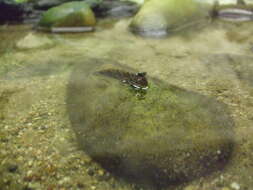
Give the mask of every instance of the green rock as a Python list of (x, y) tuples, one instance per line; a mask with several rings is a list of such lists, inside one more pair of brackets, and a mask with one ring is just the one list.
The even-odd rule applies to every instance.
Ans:
[(195, 24), (200, 22), (208, 16), (208, 7), (211, 7), (204, 4), (200, 4), (199, 2), (192, 0), (159, 0), (161, 1), (153, 0), (146, 1), (143, 6), (134, 18), (129, 28), (135, 33), (147, 36), (165, 36), (170, 33)]
[[(136, 73), (132, 69), (124, 67), (110, 60), (98, 60), (94, 59), (75, 66), (69, 82), (67, 93), (67, 103), (70, 119), (80, 145), (93, 159), (99, 163), (106, 169), (115, 175), (136, 183), (146, 186), (165, 186), (171, 184), (183, 183), (190, 180), (207, 175), (224, 167), (229, 159), (233, 148), (233, 122), (225, 105), (217, 101), (213, 98), (208, 97), (170, 85), (156, 79), (148, 78), (149, 82), (149, 88), (146, 93), (136, 90), (119, 80), (99, 74), (98, 71), (103, 71), (107, 69), (121, 70)], [(118, 78), (123, 75), (117, 75)]]
[(65, 3), (59, 6), (55, 7), (52, 8), (45, 12), (42, 17), (38, 24), (39, 27), (43, 29), (47, 29), (65, 27), (63, 28), (74, 27), (94, 27), (96, 23), (96, 20), (92, 10), (90, 8), (85, 2), (68, 2), (70, 3)]

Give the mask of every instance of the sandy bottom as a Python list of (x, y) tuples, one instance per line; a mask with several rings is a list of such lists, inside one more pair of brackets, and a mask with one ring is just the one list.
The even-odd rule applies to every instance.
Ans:
[[(122, 189), (126, 190), (137, 189), (133, 184), (129, 184), (112, 176), (89, 158), (84, 151), (80, 150), (68, 118), (66, 107), (66, 89), (73, 64), (83, 62), (85, 65), (85, 60), (93, 57), (98, 58), (115, 60), (122, 64), (147, 73), (150, 76), (158, 78), (170, 84), (206, 95), (214, 97), (218, 100), (227, 104), (235, 123), (236, 145), (230, 162), (224, 170), (172, 189), (197, 190), (233, 190), (246, 189), (250, 190), (253, 186), (253, 137), (253, 23), (237, 24), (214, 22), (198, 28), (176, 34), (164, 39), (145, 39), (131, 34), (128, 30), (129, 20), (113, 21), (104, 20), (99, 23), (96, 32), (84, 34), (44, 34), (31, 31), (29, 26), (1, 26), (0, 31), (0, 120), (0, 189), (21, 190), (51, 190), (55, 189), (66, 190), (86, 189), (99, 190)], [(23, 49), (17, 48), (16, 43), (31, 33), (38, 39), (45, 37), (52, 41), (51, 45)]]

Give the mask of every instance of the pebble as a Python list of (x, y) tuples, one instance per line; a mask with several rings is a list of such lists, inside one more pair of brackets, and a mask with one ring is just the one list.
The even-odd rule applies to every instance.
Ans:
[(98, 170), (98, 175), (103, 176), (104, 175), (104, 171), (102, 170)]
[(238, 183), (234, 182), (232, 183), (231, 183), (230, 187), (235, 190), (240, 190), (240, 185)]
[(70, 181), (70, 178), (68, 177), (64, 177), (63, 179), (59, 181), (59, 185), (64, 185), (62, 184), (66, 183)]
[(220, 190), (230, 190), (230, 188), (226, 187), (225, 187)]
[(31, 159), (28, 163), (28, 165), (30, 168), (33, 164), (33, 161)]
[(193, 185), (188, 185), (188, 186), (183, 189), (186, 190), (193, 190), (197, 189), (197, 187)]
[(16, 165), (11, 165), (10, 167), (9, 165), (8, 171), (12, 173), (16, 172), (18, 170), (18, 166)]
[(84, 184), (79, 182), (78, 184), (77, 182), (77, 187), (80, 188), (84, 189), (85, 187), (85, 185)]
[(30, 176), (32, 174), (32, 170), (28, 170), (27, 175), (28, 176)]
[(40, 183), (36, 183), (38, 182), (34, 183), (30, 183), (29, 182), (28, 187), (35, 190), (40, 189), (41, 189), (41, 187)]
[(23, 161), (25, 159), (21, 156), (20, 156), (16, 159), (19, 161)]
[(94, 176), (95, 172), (93, 168), (92, 170), (91, 168), (87, 170), (87, 174), (90, 176)]

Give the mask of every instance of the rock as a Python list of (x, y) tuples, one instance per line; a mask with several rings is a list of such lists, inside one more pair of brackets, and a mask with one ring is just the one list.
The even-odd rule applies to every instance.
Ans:
[(25, 3), (24, 6), (25, 14), (24, 12), (23, 19), (23, 23), (28, 24), (32, 24), (36, 25), (39, 21), (44, 11), (34, 9), (33, 4), (31, 3)]
[(54, 43), (48, 38), (44, 36), (33, 34), (35, 33), (28, 33), (24, 38), (17, 42), (16, 47), (20, 49), (28, 49), (43, 48), (47, 48), (53, 46)]
[(224, 187), (220, 190), (230, 190), (230, 188), (226, 187)]
[(18, 166), (14, 164), (15, 165), (11, 165), (8, 167), (8, 171), (12, 173), (14, 173), (18, 171)]
[(35, 0), (34, 7), (35, 9), (42, 10), (47, 10), (53, 7), (58, 6), (64, 3), (69, 2), (69, 0), (37, 0), (36, 2)]
[(214, 6), (212, 12), (211, 10), (211, 15), (213, 18), (217, 18), (221, 20), (233, 22), (244, 22), (253, 21), (253, 5), (251, 4), (245, 4), (247, 3), (243, 0), (238, 0), (236, 3), (232, 4), (222, 4), (218, 2), (216, 2)]
[(128, 1), (122, 1), (114, 0), (112, 1), (104, 1), (98, 5), (93, 9), (97, 17), (114, 17), (118, 18), (125, 17), (133, 16), (138, 11), (139, 7), (140, 6), (136, 3)]
[[(237, 2), (237, 0), (205, 0), (205, 3), (208, 3), (212, 5), (218, 2), (220, 5), (236, 4)], [(252, 3), (252, 0), (244, 0), (245, 3), (248, 4)], [(200, 2), (203, 0), (196, 0)]]
[(96, 20), (92, 10), (90, 9), (89, 5), (84, 2), (76, 2), (78, 1), (74, 2), (65, 3), (59, 6), (50, 9), (44, 13), (41, 19), (38, 24), (38, 29), (55, 32), (76, 32), (89, 31), (93, 30), (94, 27), (96, 23)]
[[(129, 80), (125, 76), (132, 76), (117, 70), (135, 73), (132, 69), (121, 66), (111, 60), (102, 60), (93, 59), (76, 64), (70, 79), (67, 92), (67, 106), (70, 119), (80, 145), (92, 159), (114, 175), (144, 186), (154, 186), (158, 187), (182, 183), (207, 175), (224, 167), (229, 159), (233, 148), (233, 123), (226, 106), (212, 98), (208, 97), (170, 85), (156, 79), (148, 78), (150, 88), (146, 91), (137, 91), (119, 79)], [(110, 78), (98, 72), (103, 70)]]
[(189, 185), (187, 186), (182, 190), (195, 190), (199, 187), (197, 187), (193, 185)]
[(231, 183), (230, 187), (235, 190), (240, 190), (240, 185), (238, 183), (234, 182), (232, 183)]
[(205, 20), (205, 18), (209, 16), (208, 10), (210, 9), (210, 5), (202, 4), (196, 1), (192, 0), (180, 0), (182, 1), (174, 0), (163, 0), (159, 1), (155, 0), (150, 0), (145, 3), (137, 14), (134, 18), (130, 26), (131, 31), (138, 34), (146, 36), (158, 37), (165, 36), (172, 32), (176, 31), (187, 26), (193, 26), (201, 21)]

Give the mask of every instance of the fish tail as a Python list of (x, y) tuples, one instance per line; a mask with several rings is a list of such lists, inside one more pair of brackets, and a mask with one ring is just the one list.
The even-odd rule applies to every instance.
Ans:
[(105, 76), (113, 78), (120, 80), (125, 80), (130, 77), (130, 73), (121, 71), (120, 70), (112, 69), (106, 69), (108, 70), (104, 70), (97, 72)]

